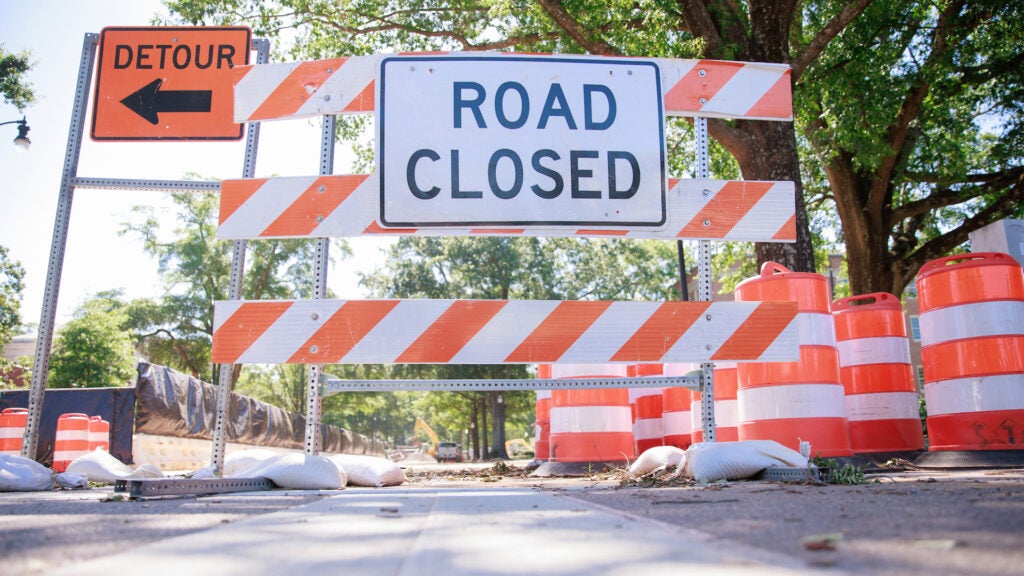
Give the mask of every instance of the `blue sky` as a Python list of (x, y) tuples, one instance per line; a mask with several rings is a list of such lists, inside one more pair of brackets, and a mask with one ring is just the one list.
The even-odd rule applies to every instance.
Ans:
[[(14, 125), (0, 127), (0, 244), (9, 248), (11, 257), (21, 262), (27, 271), (22, 310), (23, 321), (39, 322), (48, 265), (60, 180), (65, 156), (79, 64), (85, 33), (99, 33), (105, 26), (145, 26), (163, 9), (159, 0), (0, 0), (0, 41), (8, 51), (30, 51), (34, 66), (28, 75), (40, 100), (23, 111), (31, 130), (32, 148), (20, 153), (11, 142), (18, 133)], [(152, 205), (166, 214), (169, 231), (174, 225), (171, 204), (164, 193), (83, 190), (75, 191), (58, 302), (58, 324), (68, 319), (76, 307), (97, 291), (122, 288), (128, 297), (159, 297), (163, 292), (156, 261), (144, 254), (138, 237), (118, 235), (122, 223), (130, 219), (133, 205)], [(238, 178), (242, 168), (244, 143), (128, 143), (92, 142), (85, 131), (78, 170), (79, 177), (179, 179), (191, 171), (210, 178)], [(317, 174), (319, 164), (319, 123), (306, 119), (262, 124), (256, 176)], [(351, 239), (357, 259), (339, 262), (328, 274), (329, 286), (341, 297), (361, 297), (352, 270), (373, 267), (385, 242), (380, 239)], [(0, 122), (19, 119), (23, 116), (12, 106), (0, 103)], [(339, 145), (335, 169), (340, 174), (349, 169), (345, 146)]]

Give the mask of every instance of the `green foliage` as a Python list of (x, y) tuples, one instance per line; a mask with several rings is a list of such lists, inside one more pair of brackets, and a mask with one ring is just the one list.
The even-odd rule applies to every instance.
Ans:
[(818, 456), (811, 459), (809, 463), (812, 467), (817, 468), (819, 477), (822, 482), (828, 484), (853, 485), (859, 485), (867, 482), (863, 467), (854, 465), (847, 463), (840, 466), (838, 460), (831, 458), (823, 458)]
[(0, 246), (0, 348), (16, 335), (22, 324), (20, 310), (25, 271), (20, 262), (9, 257), (8, 247)]
[[(899, 294), (925, 261), (962, 249), (969, 232), (997, 219), (1024, 215), (1024, 187), (1019, 183), (1024, 170), (1024, 122), (1021, 114), (1024, 98), (1024, 5), (993, 0), (950, 2), (876, 0), (837, 37), (802, 77), (795, 93), (796, 114), (814, 156), (804, 160), (821, 166), (804, 172), (804, 184), (820, 202), (809, 199), (823, 222), (839, 231), (838, 218), (850, 236), (840, 234), (851, 263), (851, 284), (856, 294), (882, 290)], [(820, 190), (821, 173), (826, 172), (832, 190)], [(816, 176), (808, 188), (808, 173)], [(809, 31), (825, 20), (816, 19)]]
[(0, 44), (0, 95), (5, 103), (15, 106), (19, 111), (23, 111), (25, 107), (34, 102), (36, 98), (32, 85), (26, 78), (27, 74), (33, 65), (30, 61), (31, 55), (27, 52), (15, 53), (5, 50), (3, 44)]
[(127, 329), (128, 317), (118, 292), (99, 293), (76, 310), (73, 318), (58, 331), (50, 361), (50, 373), (46, 386), (53, 388), (84, 387), (113, 387), (129, 385), (135, 376), (135, 363), (131, 332)]

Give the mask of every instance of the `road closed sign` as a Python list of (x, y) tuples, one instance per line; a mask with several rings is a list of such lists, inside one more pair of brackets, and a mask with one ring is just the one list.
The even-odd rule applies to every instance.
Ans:
[(101, 33), (91, 136), (95, 140), (131, 141), (136, 140), (236, 140), (242, 138), (243, 126), (233, 121), (233, 67), (249, 64), (251, 30), (246, 27), (107, 27)]
[(494, 55), (490, 56), (398, 56), (381, 59), (377, 79), (377, 157), (381, 199), (380, 222), (384, 227), (477, 226), (514, 227), (583, 226), (661, 227), (666, 221), (666, 168), (660, 71), (654, 63), (641, 60), (579, 57)]

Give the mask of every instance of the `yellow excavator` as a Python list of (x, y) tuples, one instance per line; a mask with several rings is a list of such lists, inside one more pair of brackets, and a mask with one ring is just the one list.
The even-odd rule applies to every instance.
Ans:
[(429, 443), (424, 443), (428, 448), (424, 451), (432, 457), (436, 455), (436, 450), (439, 443), (439, 438), (429, 425), (420, 417), (416, 417), (414, 428), (414, 434), (419, 441), (419, 433), (422, 432), (429, 438)]

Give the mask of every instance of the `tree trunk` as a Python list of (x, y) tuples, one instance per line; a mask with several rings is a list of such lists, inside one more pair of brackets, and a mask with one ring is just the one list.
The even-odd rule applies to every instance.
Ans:
[(508, 459), (509, 458), (505, 448), (505, 406), (501, 391), (493, 391), (488, 393), (490, 403), (492, 410), (492, 424), (493, 428), (492, 445), (492, 452), (488, 455), (492, 458)]
[(481, 440), (481, 446), (480, 457), (483, 458), (488, 452), (488, 442), (487, 433), (488, 429), (487, 420), (487, 407), (486, 396), (484, 396), (479, 399), (478, 404), (480, 407), (479, 411), (481, 419), (481, 425), (479, 429), (479, 432)]

